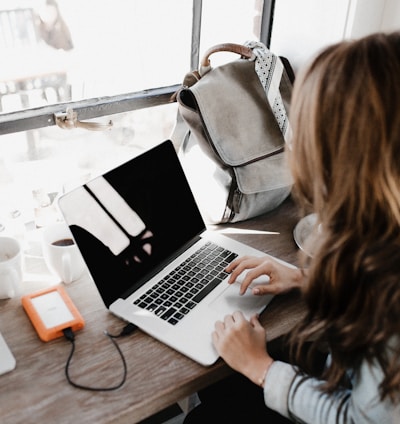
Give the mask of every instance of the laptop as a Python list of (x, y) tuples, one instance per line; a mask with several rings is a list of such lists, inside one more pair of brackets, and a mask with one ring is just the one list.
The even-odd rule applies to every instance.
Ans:
[[(248, 317), (263, 310), (271, 300), (271, 296), (254, 296), (249, 289), (243, 296), (239, 295), (240, 281), (231, 285), (227, 284), (228, 275), (225, 271), (226, 265), (237, 256), (266, 254), (215, 232), (207, 229), (171, 141), (167, 140), (128, 161), (61, 196), (59, 200), (59, 206), (105, 305), (115, 315), (136, 325), (145, 332), (186, 356), (205, 366), (213, 364), (218, 358), (211, 336), (216, 321), (223, 319), (225, 315), (240, 309)], [(257, 280), (253, 284), (269, 281), (266, 276)]]
[(16, 365), (16, 360), (1, 333), (0, 334), (0, 375), (1, 375), (10, 371), (14, 369)]

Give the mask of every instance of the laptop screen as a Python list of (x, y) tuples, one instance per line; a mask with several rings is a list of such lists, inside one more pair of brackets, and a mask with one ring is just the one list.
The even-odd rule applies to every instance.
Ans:
[(139, 287), (153, 274), (163, 268), (167, 260), (179, 253), (189, 242), (204, 230), (205, 226), (171, 141), (165, 141), (159, 145), (64, 195), (59, 200), (59, 206), (70, 229), (103, 300), (107, 307), (119, 297), (124, 297)]

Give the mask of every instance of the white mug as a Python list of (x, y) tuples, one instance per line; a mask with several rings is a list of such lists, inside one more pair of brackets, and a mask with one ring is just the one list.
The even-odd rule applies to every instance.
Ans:
[(0, 299), (12, 298), (21, 294), (23, 277), (22, 272), (22, 255), (20, 243), (14, 237), (2, 236), (0, 238)]
[(42, 228), (42, 246), (43, 254), (46, 264), (51, 272), (60, 278), (61, 281), (68, 284), (80, 278), (86, 266), (80, 252), (73, 239), (72, 233), (65, 223), (57, 223)]

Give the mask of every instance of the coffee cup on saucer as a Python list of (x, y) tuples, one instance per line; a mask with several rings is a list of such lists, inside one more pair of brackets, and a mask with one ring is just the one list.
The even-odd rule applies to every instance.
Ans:
[(22, 251), (20, 243), (16, 238), (9, 236), (0, 236), (0, 299), (12, 298), (21, 294), (22, 288), (23, 273), (22, 272)]

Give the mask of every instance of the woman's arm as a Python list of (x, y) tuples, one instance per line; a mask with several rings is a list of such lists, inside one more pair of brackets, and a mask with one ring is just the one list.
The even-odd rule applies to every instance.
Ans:
[(276, 360), (270, 367), (265, 380), (264, 395), (266, 405), (286, 417), (295, 419), (301, 422), (313, 424), (349, 424), (354, 423), (373, 424), (389, 424), (400, 423), (400, 405), (392, 403), (388, 398), (381, 402), (379, 395), (378, 388), (383, 378), (383, 374), (380, 365), (364, 362), (357, 377), (353, 379), (353, 387), (350, 391), (344, 389), (331, 394), (326, 394), (320, 390), (321, 381), (310, 377), (299, 375), (293, 366)]

